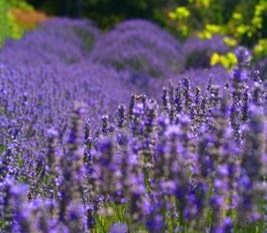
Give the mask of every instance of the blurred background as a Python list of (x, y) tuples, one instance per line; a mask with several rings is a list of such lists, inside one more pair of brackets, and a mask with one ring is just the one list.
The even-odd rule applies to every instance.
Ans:
[(130, 0), (0, 0), (0, 42), (2, 45), (6, 38), (10, 38), (18, 39), (28, 30), (35, 28), (39, 23), (56, 16), (75, 18), (88, 18), (96, 22), (99, 27), (105, 30), (112, 28), (114, 25), (126, 19), (137, 18), (147, 19), (155, 22), (171, 31), (175, 36), (181, 40), (185, 40), (190, 36), (196, 36), (203, 40), (208, 39), (218, 34), (224, 36), (225, 43), (232, 47), (238, 44), (243, 45), (254, 50), (255, 54), (260, 57), (266, 56), (267, 52), (267, 0), (140, 0), (136, 1)]

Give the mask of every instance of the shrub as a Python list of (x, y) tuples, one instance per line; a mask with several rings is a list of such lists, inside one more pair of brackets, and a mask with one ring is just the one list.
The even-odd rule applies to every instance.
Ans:
[(147, 21), (135, 20), (125, 22), (117, 26), (97, 43), (90, 56), (93, 61), (114, 67), (119, 70), (128, 70), (136, 72), (146, 76), (150, 76), (158, 78), (167, 78), (172, 73), (178, 72), (181, 68), (181, 51), (180, 44), (168, 33), (159, 27)]

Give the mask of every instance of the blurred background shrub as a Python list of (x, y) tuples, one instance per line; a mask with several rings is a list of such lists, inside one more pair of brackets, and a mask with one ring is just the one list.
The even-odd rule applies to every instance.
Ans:
[[(173, 32), (182, 40), (186, 40), (185, 45), (186, 68), (195, 68), (195, 66), (204, 67), (221, 65), (230, 71), (235, 66), (237, 59), (233, 51), (237, 46), (244, 46), (250, 49), (253, 55), (253, 59), (255, 63), (267, 56), (267, 1), (265, 0), (203, 0), (190, 0), (186, 1), (175, 1), (177, 5), (173, 4), (173, 9), (168, 12), (169, 25)], [(219, 51), (223, 46), (221, 42), (230, 49), (229, 50)], [(208, 43), (213, 40), (218, 44), (214, 47)], [(213, 38), (217, 37), (221, 38), (221, 41)]]
[(168, 13), (169, 21), (172, 28), (177, 34), (180, 39), (185, 39), (193, 35), (203, 40), (210, 39), (215, 35), (220, 35), (224, 36), (224, 43), (230, 47), (234, 47), (237, 45), (243, 45), (249, 48), (252, 48), (257, 58), (263, 57), (267, 55), (267, 43), (266, 39), (267, 33), (267, 1), (265, 0), (216, 0), (189, 0), (187, 1), (176, 1), (177, 5)]
[[(177, 39), (173, 37), (167, 31), (163, 30), (155, 24), (145, 20), (127, 20), (118, 25), (104, 37), (98, 41), (91, 55), (91, 59), (95, 62), (121, 70), (130, 70), (135, 74), (134, 80), (138, 80), (138, 77), (149, 76), (157, 78), (169, 77), (172, 72), (178, 73), (181, 69), (181, 64), (182, 60), (181, 53), (181, 46)], [(142, 82), (141, 85), (145, 85)]]
[(99, 26), (103, 28), (107, 28), (125, 19), (132, 18), (137, 18), (150, 19), (161, 23), (162, 24), (166, 23), (165, 15), (164, 11), (166, 11), (169, 4), (167, 2), (169, 1), (159, 0), (140, 0), (136, 1), (130, 0), (28, 0), (28, 2), (37, 8), (41, 9), (49, 14), (54, 15), (76, 17), (87, 17), (97, 22)]
[(45, 13), (34, 10), (34, 8), (24, 0), (0, 0), (0, 45), (2, 45), (6, 38), (10, 38), (17, 39), (21, 38), (25, 31), (35, 28), (38, 24), (42, 22), (47, 18)]

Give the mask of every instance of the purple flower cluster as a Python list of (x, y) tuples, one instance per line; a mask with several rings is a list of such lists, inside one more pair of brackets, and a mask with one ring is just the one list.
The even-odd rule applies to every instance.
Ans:
[[(106, 35), (101, 35), (89, 22), (58, 19), (29, 34), (20, 41), (7, 43), (0, 54), (0, 232), (29, 233), (72, 233), (107, 232), (114, 233), (143, 232), (195, 232), (230, 233), (240, 229), (249, 232), (264, 232), (265, 220), (267, 153), (267, 99), (266, 84), (261, 81), (258, 72), (251, 71), (248, 65), (249, 55), (244, 48), (237, 49), (238, 64), (231, 76), (220, 67), (190, 70), (178, 75), (173, 75), (179, 67), (181, 45), (168, 34), (149, 22), (134, 20), (123, 23)], [(84, 50), (88, 34), (97, 42), (91, 53)], [(153, 72), (160, 76), (170, 75), (170, 79), (153, 79)], [(138, 78), (147, 83), (135, 83)]]
[(264, 80), (267, 80), (267, 58), (266, 58), (264, 59), (263, 59), (256, 63), (254, 67), (255, 70), (259, 70), (259, 71), (261, 75)]

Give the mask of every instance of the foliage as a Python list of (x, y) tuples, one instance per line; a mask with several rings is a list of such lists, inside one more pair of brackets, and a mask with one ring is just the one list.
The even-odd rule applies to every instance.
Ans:
[(9, 34), (8, 20), (8, 16), (7, 14), (8, 10), (8, 6), (6, 1), (4, 0), (0, 0), (0, 26), (1, 24), (0, 31), (0, 46), (2, 45), (5, 39)]
[(18, 39), (22, 37), (26, 31), (35, 28), (37, 24), (43, 22), (46, 18), (45, 14), (35, 11), (32, 6), (26, 3), (26, 1), (16, 0), (0, 0), (0, 14), (1, 12), (0, 21), (1, 26), (0, 31), (0, 45), (4, 44), (5, 39), (8, 38)]
[[(191, 0), (187, 3), (179, 6), (174, 10), (168, 13), (173, 25), (176, 25), (176, 30), (182, 39), (183, 39), (197, 35), (202, 40), (209, 40), (213, 37), (219, 35), (223, 36), (223, 41), (229, 48), (233, 49), (239, 45), (245, 45), (248, 47), (253, 49), (254, 60), (257, 60), (266, 56), (267, 47), (266, 38), (266, 26), (264, 26), (267, 21), (267, 2), (262, 0), (252, 1), (232, 1), (232, 3), (224, 4), (228, 1), (212, 1)], [(234, 67), (237, 62), (237, 58), (233, 52), (221, 53), (214, 51), (216, 53), (206, 55), (203, 61), (210, 60), (210, 65), (220, 64), (227, 69), (230, 70)], [(192, 58), (203, 57), (204, 53), (198, 53), (194, 56), (192, 53)]]
[(258, 59), (259, 58), (267, 57), (267, 39), (260, 39), (256, 45), (255, 45), (254, 49), (254, 53)]
[[(193, 34), (197, 34), (202, 39), (209, 39), (213, 36), (218, 34), (226, 36), (225, 42), (229, 45), (233, 46), (239, 43), (250, 47), (256, 44), (259, 39), (266, 34), (266, 29), (264, 26), (264, 21), (266, 21), (267, 15), (266, 16), (267, 8), (267, 2), (263, 0), (249, 1), (241, 1), (243, 0), (228, 2), (230, 1), (217, 1), (213, 0), (207, 1), (191, 0), (187, 4), (182, 6), (180, 5), (174, 10), (169, 13), (169, 18), (177, 23), (177, 31), (180, 33), (181, 37), (186, 37)], [(181, 16), (185, 15), (182, 13), (187, 11), (186, 20)], [(181, 12), (182, 8), (183, 12)]]
[(138, 1), (126, 0), (68, 0), (28, 0), (28, 2), (39, 9), (43, 10), (49, 14), (56, 15), (74, 17), (86, 17), (97, 22), (98, 25), (103, 28), (110, 28), (115, 24), (125, 19), (141, 18), (153, 20), (163, 24), (165, 23), (165, 13), (163, 9), (167, 5), (166, 1), (162, 0), (140, 0)]
[(234, 53), (230, 52), (226, 53), (228, 54), (222, 55), (215, 53), (212, 55), (210, 63), (211, 63), (211, 66), (213, 66), (217, 64), (220, 64), (227, 69), (232, 70), (230, 69), (234, 68), (237, 63), (237, 59)]

